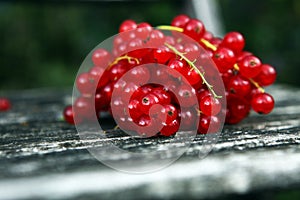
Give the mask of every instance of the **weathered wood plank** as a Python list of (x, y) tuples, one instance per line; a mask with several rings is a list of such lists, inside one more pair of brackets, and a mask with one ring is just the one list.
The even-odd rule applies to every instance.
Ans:
[[(75, 128), (62, 121), (61, 112), (64, 106), (70, 99), (70, 90), (41, 90), (19, 91), (17, 97), (14, 92), (6, 93), (13, 101), (14, 107), (11, 112), (0, 113), (0, 199), (48, 198), (69, 199), (79, 199), (87, 197), (98, 199), (99, 195), (103, 198), (123, 199), (128, 198), (136, 199), (145, 198), (177, 198), (181, 197), (200, 198), (217, 197), (221, 195), (242, 194), (249, 194), (261, 191), (294, 188), (300, 188), (300, 89), (283, 86), (275, 86), (270, 89), (276, 100), (276, 108), (272, 114), (267, 116), (261, 116), (253, 114), (239, 125), (231, 126), (225, 126), (222, 134), (212, 151), (205, 159), (200, 160), (198, 156), (200, 145), (203, 141), (203, 136), (197, 136), (184, 156), (169, 167), (155, 173), (140, 175), (133, 175), (121, 173), (113, 170), (100, 163), (85, 149), (94, 143), (85, 143), (80, 140)], [(120, 132), (109, 133), (114, 143), (128, 150), (130, 149), (157, 150), (163, 153), (169, 150), (163, 148), (169, 138), (156, 138), (131, 140)], [(118, 158), (130, 160), (130, 155), (125, 153)], [(174, 145), (181, 145), (180, 141)], [(177, 153), (171, 152), (170, 156)], [(105, 159), (117, 159), (109, 157)]]

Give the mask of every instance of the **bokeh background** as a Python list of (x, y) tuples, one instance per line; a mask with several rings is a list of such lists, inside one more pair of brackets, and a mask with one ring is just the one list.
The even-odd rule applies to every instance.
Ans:
[[(193, 13), (187, 13), (185, 0), (147, 1), (73, 1), (69, 0), (57, 1), (0, 1), (0, 90), (48, 87), (65, 87), (72, 86), (78, 69), (85, 56), (98, 44), (105, 39), (117, 33), (119, 24), (125, 19), (131, 18), (139, 22), (145, 21), (149, 22), (154, 26), (162, 24), (169, 24), (173, 17), (178, 14), (183, 13), (193, 16)], [(245, 0), (241, 1), (231, 0), (216, 0), (219, 7), (219, 13), (225, 32), (234, 30), (242, 32), (247, 40), (246, 49), (259, 56), (263, 62), (273, 65), (279, 72), (277, 83), (282, 83), (300, 86), (300, 61), (299, 57), (300, 41), (300, 0)]]

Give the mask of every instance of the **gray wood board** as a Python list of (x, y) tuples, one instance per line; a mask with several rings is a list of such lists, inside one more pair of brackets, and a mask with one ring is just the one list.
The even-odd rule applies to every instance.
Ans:
[[(279, 85), (267, 89), (276, 98), (276, 107), (272, 114), (264, 116), (252, 113), (248, 118), (238, 125), (230, 126), (225, 126), (222, 134), (210, 154), (203, 159), (198, 158), (199, 147), (203, 141), (203, 136), (197, 136), (183, 156), (168, 167), (153, 173), (137, 175), (119, 172), (108, 167), (97, 160), (85, 149), (91, 145), (81, 141), (75, 128), (62, 120), (62, 111), (64, 107), (71, 99), (71, 90), (41, 89), (21, 91), (14, 91), (3, 93), (13, 101), (13, 110), (0, 113), (0, 199), (109, 199), (155, 199), (198, 198), (217, 198), (225, 195), (244, 194), (249, 194), (261, 191), (293, 188), (300, 189), (300, 89)], [(153, 138), (133, 140), (120, 132), (120, 131), (107, 131), (111, 141), (127, 150), (136, 149), (146, 151), (154, 150), (161, 151), (170, 138)], [(125, 152), (118, 157), (105, 159), (118, 159), (122, 162), (130, 161), (130, 154)], [(106, 118), (104, 123), (109, 124), (112, 119)], [(176, 151), (170, 151), (169, 156), (173, 157)], [(181, 145), (180, 141), (174, 145)]]

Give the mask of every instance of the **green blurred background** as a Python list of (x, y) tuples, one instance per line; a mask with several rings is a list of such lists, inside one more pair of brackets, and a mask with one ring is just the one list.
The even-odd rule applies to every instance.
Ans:
[[(169, 24), (174, 16), (184, 12), (186, 1), (175, 0), (159, 1), (68, 1), (28, 1), (0, 1), (0, 90), (47, 87), (59, 87), (72, 86), (78, 69), (85, 56), (98, 44), (105, 39), (117, 33), (119, 24), (125, 19), (131, 18), (139, 22), (146, 21), (155, 26), (161, 24)], [(245, 0), (241, 1), (233, 0), (218, 0), (225, 31), (237, 30), (243, 33), (247, 41), (246, 49), (260, 57), (264, 62), (272, 65), (277, 69), (279, 74), (277, 82), (300, 85), (299, 73), (300, 61), (298, 55), (300, 47), (300, 0)]]

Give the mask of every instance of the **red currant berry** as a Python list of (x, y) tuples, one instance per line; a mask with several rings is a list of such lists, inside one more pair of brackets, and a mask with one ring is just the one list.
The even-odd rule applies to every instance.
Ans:
[(92, 55), (92, 60), (95, 66), (100, 66), (98, 67), (106, 68), (111, 59), (111, 55), (110, 54), (107, 50), (103, 49), (98, 49), (94, 51)]
[(261, 93), (253, 96), (251, 103), (251, 105), (254, 111), (260, 114), (267, 114), (271, 112), (273, 110), (274, 106), (274, 100), (272, 96), (267, 93)]
[(261, 67), (261, 72), (253, 79), (258, 82), (260, 86), (268, 86), (274, 83), (276, 79), (277, 74), (275, 69), (271, 66), (266, 64), (263, 64)]
[(65, 121), (69, 123), (70, 124), (75, 124), (74, 117), (73, 109), (71, 105), (67, 106), (66, 106), (63, 112), (63, 114)]
[(1, 97), (0, 98), (0, 111), (6, 111), (10, 109), (11, 108), (11, 104), (9, 100), (7, 98)]
[(150, 33), (153, 29), (151, 25), (149, 23), (143, 22), (139, 24), (138, 25), (136, 31), (136, 37), (140, 38), (140, 39), (144, 40), (148, 37)]
[(245, 118), (249, 113), (251, 108), (250, 105), (250, 103), (244, 98), (240, 96), (233, 94), (228, 94), (227, 97), (227, 110), (225, 122), (229, 124), (235, 124), (239, 122)]
[(178, 114), (177, 108), (173, 105), (171, 104), (167, 104), (169, 105), (164, 105), (160, 112), (159, 116), (166, 116), (166, 119), (160, 119), (162, 120), (167, 124), (171, 123), (171, 122), (177, 118)]
[(85, 94), (90, 95), (95, 92), (96, 86), (96, 84), (94, 78), (88, 73), (83, 73), (79, 75), (76, 80), (76, 86), (79, 91), (81, 94)]
[(174, 120), (170, 123), (165, 125), (161, 130), (161, 132), (160, 130), (161, 135), (165, 136), (169, 136), (173, 135), (178, 131), (180, 124), (178, 120), (176, 120), (178, 119)]
[(139, 110), (140, 103), (141, 102), (135, 99), (134, 99), (130, 101), (128, 105), (129, 113), (131, 118), (135, 121), (139, 119), (143, 114), (144, 113)]
[(164, 90), (163, 87), (156, 87), (158, 88), (154, 88), (152, 91), (152, 93), (156, 95), (159, 99), (159, 102), (162, 104), (169, 104), (171, 101), (171, 97), (170, 93)]
[(145, 114), (148, 115), (149, 113), (150, 108), (154, 105), (159, 103), (159, 98), (155, 95), (151, 93), (147, 94), (141, 98), (140, 103), (139, 109)]
[(235, 55), (233, 51), (227, 48), (221, 47), (215, 51), (213, 56), (213, 60), (217, 66), (220, 72), (226, 72), (230, 69), (232, 68), (236, 61), (236, 59)]
[(164, 34), (161, 31), (157, 30), (152, 30), (149, 36), (149, 40), (148, 42), (149, 46), (158, 46), (163, 45), (165, 38)]
[(191, 110), (187, 109), (189, 110), (182, 111), (179, 113), (180, 119), (180, 125), (182, 129), (182, 130), (187, 131), (195, 130), (196, 126), (196, 123), (198, 115), (197, 114), (195, 110)]
[(241, 52), (243, 49), (245, 45), (245, 41), (243, 35), (241, 33), (237, 32), (228, 32), (224, 37), (221, 45), (230, 49), (236, 53)]
[(74, 110), (73, 110), (76, 115), (77, 116), (82, 119), (91, 119), (93, 115), (94, 114), (96, 113), (95, 109), (92, 108), (91, 104), (91, 100), (90, 98), (82, 97), (78, 97), (75, 102), (73, 106), (74, 108)]
[[(185, 107), (190, 107), (196, 104), (197, 104), (196, 93), (194, 89), (189, 86), (185, 84), (183, 84), (177, 88), (177, 93), (176, 97), (178, 98), (180, 105), (180, 106)], [(192, 97), (195, 96), (195, 98)]]
[(212, 133), (216, 133), (221, 130), (220, 129), (221, 126), (219, 118), (215, 116), (208, 116), (203, 114), (199, 116), (201, 117), (200, 118), (198, 128), (198, 133), (203, 134)]
[(174, 18), (171, 23), (172, 26), (181, 27), (179, 28), (184, 28), (187, 23), (189, 22), (190, 18), (186, 15), (182, 15), (184, 14), (180, 15), (179, 15)]
[(241, 74), (242, 75), (247, 78), (252, 78), (258, 75), (261, 71), (261, 62), (257, 57), (253, 56), (248, 56), (241, 60), (239, 63), (238, 61), (239, 71)]
[(205, 28), (203, 23), (200, 21), (196, 19), (190, 19), (185, 26), (184, 29), (183, 33), (187, 35), (192, 38), (198, 42), (201, 39), (205, 32)]
[(157, 63), (164, 64), (169, 61), (172, 57), (175, 57), (174, 53), (171, 52), (169, 48), (163, 45), (164, 46), (161, 46), (153, 51), (153, 56)]
[(135, 21), (131, 20), (126, 20), (123, 22), (122, 23), (119, 28), (119, 33), (127, 31), (133, 30), (137, 28), (137, 25)]
[(122, 77), (126, 72), (127, 71), (126, 67), (127, 68), (126, 66), (121, 64), (122, 63), (118, 63), (114, 64), (114, 65), (110, 67), (109, 72), (109, 79), (113, 81), (115, 81)]
[(203, 113), (208, 116), (217, 115), (221, 110), (221, 104), (219, 100), (210, 95), (203, 97), (200, 102), (199, 107), (202, 113)]
[(239, 96), (244, 96), (248, 95), (251, 91), (251, 83), (246, 79), (239, 75), (236, 75), (231, 78), (228, 84), (228, 90), (232, 93), (237, 94)]

